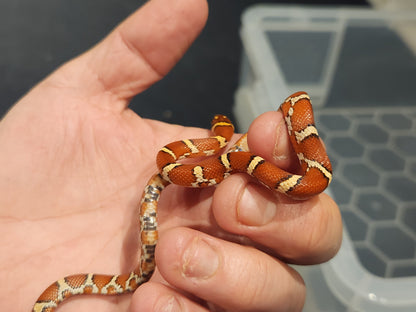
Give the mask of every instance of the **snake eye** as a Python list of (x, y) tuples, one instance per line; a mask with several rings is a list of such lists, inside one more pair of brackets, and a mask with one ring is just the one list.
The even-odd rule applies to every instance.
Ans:
[(230, 120), (227, 116), (223, 115), (215, 115), (211, 123), (212, 127), (213, 126), (218, 123), (227, 123), (231, 124), (231, 122)]

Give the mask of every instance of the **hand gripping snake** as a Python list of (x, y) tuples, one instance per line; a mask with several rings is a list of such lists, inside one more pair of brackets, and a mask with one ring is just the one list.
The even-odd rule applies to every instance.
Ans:
[[(242, 136), (228, 152), (214, 158), (227, 144), (234, 132), (234, 127), (226, 116), (216, 115), (212, 122), (212, 130), (215, 136), (208, 138), (177, 141), (167, 145), (160, 150), (157, 155), (157, 164), (159, 171), (150, 179), (145, 188), (142, 197), (140, 211), (140, 229), (141, 251), (140, 263), (134, 271), (125, 275), (78, 274), (65, 277), (53, 283), (40, 295), (33, 308), (33, 312), (53, 312), (61, 302), (71, 296), (85, 294), (117, 295), (132, 292), (139, 286), (149, 280), (155, 268), (154, 254), (158, 236), (157, 227), (157, 205), (162, 190), (171, 183), (189, 187), (208, 187), (219, 183), (232, 173), (243, 172), (248, 174), (270, 189), (284, 194), (295, 199), (305, 199), (320, 193), (327, 187), (332, 178), (332, 167), (314, 124), (313, 114), (309, 96), (304, 92), (297, 92), (286, 99), (279, 109), (283, 113), (291, 144), (299, 160), (303, 175), (292, 174), (281, 169), (264, 159), (251, 153), (248, 149), (246, 134)], [(182, 164), (177, 161), (190, 157), (207, 157), (197, 164)]]

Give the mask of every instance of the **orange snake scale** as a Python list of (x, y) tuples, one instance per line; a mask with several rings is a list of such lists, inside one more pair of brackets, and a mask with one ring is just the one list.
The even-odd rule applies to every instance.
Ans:
[[(305, 199), (320, 193), (325, 190), (332, 178), (332, 167), (314, 124), (313, 112), (309, 96), (304, 92), (297, 92), (286, 99), (279, 109), (283, 114), (292, 147), (297, 155), (302, 169), (303, 175), (292, 174), (281, 169), (264, 159), (251, 153), (248, 149), (246, 134), (241, 137), (234, 146), (225, 153), (217, 157), (208, 157), (218, 154), (227, 144), (234, 132), (234, 127), (226, 116), (216, 115), (212, 122), (212, 130), (215, 136), (208, 138), (177, 141), (167, 145), (160, 150), (157, 155), (157, 164), (159, 171), (148, 182), (143, 193), (140, 209), (140, 230), (141, 252), (140, 262), (137, 268), (132, 272), (124, 275), (78, 274), (65, 277), (51, 284), (40, 296), (34, 305), (32, 312), (53, 312), (63, 300), (74, 295), (89, 294), (116, 295), (132, 292), (140, 285), (150, 279), (155, 268), (154, 254), (158, 236), (157, 227), (157, 206), (160, 195), (164, 187), (172, 183), (188, 187), (206, 187), (220, 183), (225, 178), (231, 174), (238, 172), (243, 172), (248, 174), (270, 189), (277, 191), (295, 199)], [(207, 157), (198, 164), (184, 164), (177, 162), (183, 159), (192, 157)]]

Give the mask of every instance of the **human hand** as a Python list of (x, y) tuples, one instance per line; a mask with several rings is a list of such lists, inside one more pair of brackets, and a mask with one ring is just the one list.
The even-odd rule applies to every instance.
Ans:
[[(138, 262), (138, 206), (144, 185), (156, 170), (155, 159), (158, 148), (177, 139), (209, 136), (206, 130), (180, 127), (140, 118), (127, 107), (130, 99), (163, 77), (180, 58), (205, 24), (208, 6), (204, 0), (152, 0), (120, 25), (104, 40), (91, 50), (64, 65), (36, 86), (16, 104), (0, 123), (0, 160), (3, 165), (0, 175), (0, 302), (11, 311), (29, 311), (39, 294), (53, 281), (69, 274), (91, 272), (111, 274), (124, 273), (134, 269)], [(199, 190), (170, 186), (161, 194), (159, 222), (161, 233), (156, 252), (157, 270), (150, 282), (143, 285), (132, 296), (74, 298), (60, 306), (58, 311), (156, 311), (166, 304), (178, 303), (184, 310), (207, 311), (209, 306), (238, 311), (257, 311), (300, 310), (304, 300), (305, 289), (299, 275), (284, 262), (307, 264), (324, 261), (333, 256), (340, 244), (341, 224), (337, 207), (326, 194), (299, 203), (271, 193), (244, 176), (234, 174), (216, 188)], [(248, 134), (252, 151), (286, 168), (293, 166), (284, 131), (279, 132), (281, 121), (280, 113), (268, 113), (257, 119)], [(207, 268), (216, 272), (198, 279), (195, 275), (204, 269), (194, 264), (210, 258)], [(275, 142), (279, 142), (277, 155), (288, 155), (287, 160), (276, 159)], [(211, 253), (200, 247), (210, 245)], [(259, 145), (257, 138), (268, 138)]]

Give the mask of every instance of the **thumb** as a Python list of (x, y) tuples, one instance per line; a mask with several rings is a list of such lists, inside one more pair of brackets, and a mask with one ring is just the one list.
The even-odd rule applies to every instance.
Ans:
[(106, 94), (111, 96), (113, 104), (122, 102), (121, 109), (126, 107), (130, 98), (141, 92), (165, 76), (183, 55), (205, 25), (208, 13), (208, 8), (205, 0), (151, 0), (135, 12), (118, 26), (103, 40), (93, 48), (64, 66), (48, 78), (55, 80), (51, 85), (67, 86), (72, 90), (76, 90), (78, 95), (89, 97), (100, 98), (100, 94)]

